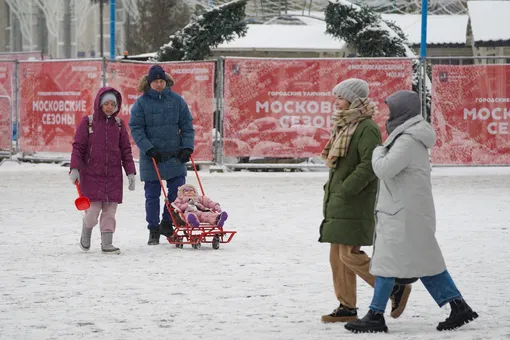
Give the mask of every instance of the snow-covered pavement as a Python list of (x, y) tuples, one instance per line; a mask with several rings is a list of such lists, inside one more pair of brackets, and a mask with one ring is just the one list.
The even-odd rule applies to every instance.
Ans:
[[(321, 315), (332, 311), (338, 304), (334, 297), (328, 260), (329, 246), (317, 242), (321, 213), (322, 189), (328, 173), (251, 173), (201, 174), (206, 193), (221, 203), (230, 216), (225, 226), (238, 232), (231, 243), (214, 250), (207, 244), (197, 251), (188, 246), (180, 250), (164, 242), (157, 246), (146, 246), (148, 235), (145, 225), (143, 185), (138, 180), (136, 191), (129, 192), (125, 181), (124, 203), (119, 208), (114, 244), (122, 249), (121, 255), (105, 255), (100, 252), (99, 228), (94, 230), (91, 252), (83, 253), (78, 246), (82, 215), (73, 207), (76, 193), (67, 176), (68, 169), (57, 165), (36, 165), (7, 162), (0, 166), (0, 339), (257, 339), (299, 340), (352, 338), (361, 339), (510, 339), (510, 287), (510, 168), (434, 168), (433, 181), (438, 221), (438, 238), (452, 276), (466, 299), (481, 316), (474, 322), (454, 332), (438, 333), (434, 328), (450, 311), (438, 308), (420, 283), (414, 284), (407, 310), (398, 321), (387, 317), (390, 332), (386, 334), (351, 335), (341, 324), (326, 325), (320, 322)], [(365, 315), (373, 291), (364, 282), (358, 281), (359, 315)], [(191, 172), (188, 181), (197, 183)]]

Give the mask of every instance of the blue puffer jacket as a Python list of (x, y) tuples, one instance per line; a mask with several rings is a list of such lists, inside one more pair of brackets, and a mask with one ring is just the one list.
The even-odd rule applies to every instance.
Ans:
[(187, 172), (186, 167), (179, 159), (170, 155), (175, 154), (181, 149), (185, 148), (194, 149), (194, 128), (192, 123), (193, 119), (186, 103), (181, 96), (171, 91), (169, 87), (174, 84), (173, 78), (167, 73), (168, 86), (160, 93), (149, 87), (146, 76), (141, 78), (138, 90), (145, 93), (137, 99), (132, 109), (129, 124), (132, 136), (140, 151), (140, 175), (142, 181), (153, 181), (158, 179), (152, 161), (145, 153), (151, 148), (155, 147), (164, 154), (164, 159), (158, 166), (162, 179), (166, 180), (180, 176), (186, 176)]

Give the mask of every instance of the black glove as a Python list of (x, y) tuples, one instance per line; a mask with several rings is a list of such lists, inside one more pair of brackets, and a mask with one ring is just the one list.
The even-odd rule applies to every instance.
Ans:
[(150, 148), (146, 153), (147, 156), (155, 159), (156, 163), (160, 163), (162, 160), (162, 154), (154, 147), (152, 148)]
[(193, 150), (191, 149), (186, 148), (180, 150), (179, 153), (178, 157), (182, 163), (186, 163), (189, 162), (191, 154), (193, 153)]

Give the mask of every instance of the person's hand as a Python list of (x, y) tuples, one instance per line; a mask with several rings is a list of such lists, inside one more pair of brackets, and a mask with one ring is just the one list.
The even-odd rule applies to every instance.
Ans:
[(182, 163), (186, 163), (189, 162), (190, 158), (193, 152), (193, 150), (188, 148), (185, 148), (180, 150), (178, 158), (179, 158)]
[(130, 191), (134, 191), (135, 189), (135, 174), (129, 174), (128, 177), (129, 187), (128, 187)]
[(70, 174), (69, 172), (69, 177), (73, 185), (74, 185), (77, 180), (79, 184), (80, 182), (80, 177), (78, 169), (71, 169)]
[(150, 148), (146, 153), (147, 156), (155, 159), (156, 163), (160, 163), (162, 160), (162, 155), (159, 150), (158, 150), (154, 147), (152, 148)]

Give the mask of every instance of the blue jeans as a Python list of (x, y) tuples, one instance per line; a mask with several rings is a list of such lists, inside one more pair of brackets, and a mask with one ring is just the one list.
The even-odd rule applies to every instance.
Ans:
[[(447, 270), (437, 275), (420, 278), (429, 293), (440, 307), (456, 299), (462, 298), (461, 294), (458, 290), (453, 280)], [(378, 277), (375, 280), (374, 295), (370, 307), (371, 310), (379, 313), (384, 313), (388, 301), (391, 295), (395, 281), (395, 278)]]
[[(146, 220), (148, 223), (147, 229), (159, 228), (160, 219), (159, 217), (160, 211), (160, 198), (162, 189), (158, 180), (154, 181), (145, 181), (144, 188), (146, 201), (145, 199)], [(167, 196), (170, 203), (171, 203), (176, 199), (178, 187), (185, 184), (185, 176), (180, 176), (178, 177), (172, 178), (166, 181), (167, 185)], [(164, 204), (162, 216), (162, 220), (171, 222), (171, 218), (168, 210)]]

